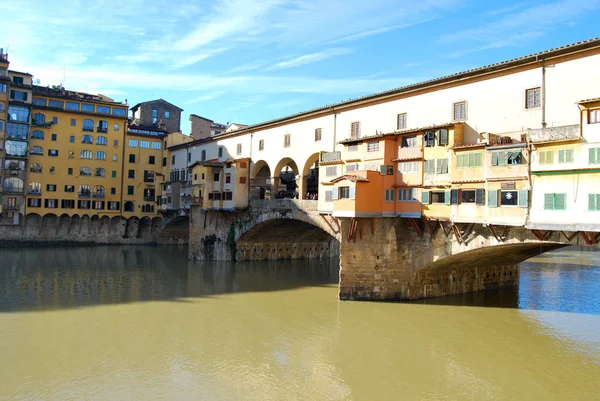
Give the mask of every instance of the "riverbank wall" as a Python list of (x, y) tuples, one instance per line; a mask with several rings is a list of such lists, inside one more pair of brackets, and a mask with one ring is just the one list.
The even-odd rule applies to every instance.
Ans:
[(20, 225), (0, 225), (0, 247), (48, 245), (88, 244), (179, 244), (183, 245), (188, 243), (187, 219), (180, 220), (171, 225), (172, 220), (158, 217), (137, 219), (137, 217), (126, 218), (122, 216), (107, 217), (87, 216), (64, 216), (31, 214), (26, 216)]

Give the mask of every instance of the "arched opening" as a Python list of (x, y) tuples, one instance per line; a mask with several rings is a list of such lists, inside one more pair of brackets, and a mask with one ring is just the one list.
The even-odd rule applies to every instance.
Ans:
[(127, 212), (134, 212), (134, 203), (131, 201), (126, 201), (124, 205), (124, 211)]
[(180, 216), (173, 219), (165, 225), (161, 233), (161, 243), (170, 244), (187, 244), (189, 241), (189, 216)]
[(270, 169), (268, 165), (264, 160), (260, 160), (254, 164), (251, 171), (250, 190), (250, 199), (271, 199), (271, 173)]
[(322, 259), (339, 255), (339, 241), (321, 228), (303, 221), (290, 219), (274, 219), (265, 221), (254, 226), (240, 236), (236, 243), (236, 260), (267, 260), (290, 259)]
[(299, 198), (298, 187), (298, 180), (300, 172), (296, 163), (293, 159), (286, 157), (279, 161), (273, 173), (273, 185), (274, 197), (279, 199), (286, 198)]
[(307, 159), (302, 172), (302, 179), (300, 187), (302, 199), (314, 200), (318, 200), (319, 169), (319, 165), (320, 153), (315, 153)]

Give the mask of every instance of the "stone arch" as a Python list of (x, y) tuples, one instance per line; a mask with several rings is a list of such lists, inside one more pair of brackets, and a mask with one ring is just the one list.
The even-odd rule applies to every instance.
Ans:
[(58, 223), (58, 219), (59, 219), (57, 215), (52, 213), (47, 213), (42, 218), (42, 225), (40, 235), (42, 237), (46, 237), (52, 238), (57, 231)]
[(69, 233), (70, 228), (71, 224), (71, 218), (67, 213), (63, 214), (59, 217), (59, 223), (57, 229), (57, 233), (61, 236), (67, 236)]
[(124, 238), (136, 238), (138, 233), (139, 220), (138, 217), (134, 216), (129, 218), (128, 217), (127, 221)]
[(308, 157), (304, 165), (303, 169), (301, 173), (302, 177), (300, 186), (299, 187), (299, 192), (301, 196), (301, 199), (317, 199), (314, 197), (318, 194), (319, 172), (318, 165), (320, 158), (320, 152), (317, 152)]
[(42, 227), (42, 216), (36, 213), (30, 213), (25, 216), (25, 232), (27, 236), (31, 236), (36, 237), (40, 234)]
[(110, 217), (105, 215), (100, 218), (99, 230), (98, 231), (99, 235), (105, 237), (109, 237), (110, 233)]
[[(273, 187), (274, 197), (281, 196), (293, 196), (297, 193), (298, 185), (295, 179), (300, 175), (300, 171), (296, 162), (292, 158), (284, 157), (277, 164), (273, 172)], [(285, 167), (287, 171), (282, 171)]]
[(155, 234), (161, 232), (161, 229), (163, 225), (163, 219), (159, 217), (153, 217), (152, 220), (151, 233)]
[(179, 216), (172, 219), (165, 224), (160, 235), (161, 239), (161, 243), (182, 244), (187, 244), (189, 240), (189, 230), (190, 220), (188, 216)]
[(122, 217), (120, 216), (115, 216), (110, 219), (110, 223), (109, 234), (112, 235), (118, 235), (123, 236), (123, 231), (121, 230), (122, 226)]
[(96, 214), (95, 214), (91, 216), (90, 221), (90, 234), (96, 236), (99, 232), (99, 216)]
[(259, 160), (252, 166), (250, 178), (251, 178), (250, 187), (250, 199), (265, 199), (267, 193), (270, 195), (272, 181), (271, 180), (272, 175), (271, 170), (267, 162), (263, 160)]
[(87, 236), (89, 234), (90, 230), (90, 216), (87, 214), (85, 214), (81, 216), (79, 230), (79, 234), (83, 236)]
[(140, 219), (140, 220), (138, 224), (138, 231), (136, 237), (136, 238), (143, 239), (149, 239), (151, 232), (151, 220), (149, 217), (145, 216)]
[(69, 234), (74, 234), (78, 235), (80, 230), (81, 223), (81, 219), (79, 215), (75, 214), (71, 216), (71, 222), (69, 230)]

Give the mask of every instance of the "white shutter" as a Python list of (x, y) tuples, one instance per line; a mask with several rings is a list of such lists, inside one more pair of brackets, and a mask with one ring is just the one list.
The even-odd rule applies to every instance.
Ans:
[(349, 199), (355, 199), (356, 195), (356, 187), (352, 186), (350, 187), (349, 188)]
[(337, 200), (338, 198), (339, 192), (339, 188), (335, 187), (334, 187), (332, 191), (332, 194), (331, 199), (333, 200)]

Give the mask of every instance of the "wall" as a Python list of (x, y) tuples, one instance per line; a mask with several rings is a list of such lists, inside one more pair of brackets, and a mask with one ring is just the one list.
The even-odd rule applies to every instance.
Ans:
[[(164, 125), (164, 129), (168, 132), (175, 132), (180, 131), (181, 110), (177, 107), (161, 99), (157, 100), (141, 103), (135, 114), (135, 118), (140, 119), (140, 125), (149, 126), (153, 126), (152, 121), (152, 110), (156, 109), (158, 112), (157, 122), (162, 122)], [(170, 115), (169, 119), (164, 119), (165, 111), (169, 111)]]
[(211, 120), (205, 119), (195, 115), (190, 115), (191, 129), (190, 136), (195, 140), (207, 138), (211, 137)]

